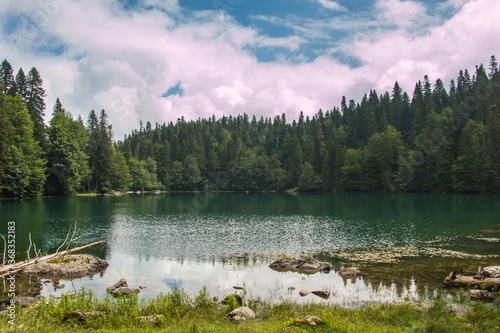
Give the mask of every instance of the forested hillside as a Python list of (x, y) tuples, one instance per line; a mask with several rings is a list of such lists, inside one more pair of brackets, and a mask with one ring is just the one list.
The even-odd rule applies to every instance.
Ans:
[(477, 66), (472, 77), (467, 69), (460, 71), (456, 80), (450, 81), (448, 89), (440, 79), (432, 83), (427, 76), (417, 83), (411, 95), (403, 91), (397, 82), (391, 92), (380, 94), (372, 90), (358, 102), (343, 98), (339, 107), (326, 111), (320, 110), (311, 118), (299, 114), (298, 120), (288, 121), (284, 115), (273, 118), (258, 118), (246, 115), (185, 121), (182, 117), (174, 123), (152, 125), (149, 121), (120, 141), (113, 142), (111, 126), (104, 110), (97, 114), (92, 110), (87, 120), (74, 119), (58, 99), (54, 105), (52, 118), (46, 127), (43, 122), (45, 103), (41, 76), (34, 67), (26, 77), (21, 68), (14, 78), (12, 66), (6, 60), (1, 64), (0, 121), (0, 194), (5, 197), (20, 197), (42, 195), (68, 195), (80, 192), (109, 192), (115, 190), (140, 190), (281, 191), (291, 189), (303, 191), (402, 191), (500, 193), (500, 73), (496, 58), (492, 55), (488, 68)]

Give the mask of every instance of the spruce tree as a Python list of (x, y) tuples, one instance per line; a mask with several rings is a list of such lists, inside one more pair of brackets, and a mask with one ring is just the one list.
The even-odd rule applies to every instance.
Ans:
[(29, 99), (28, 91), (27, 78), (22, 68), (20, 68), (17, 73), (15, 78), (16, 84), (17, 92), (21, 97), (23, 102), (27, 105), (28, 103), (28, 97)]
[(493, 78), (499, 73), (498, 62), (495, 56), (496, 55), (492, 55), (490, 59), (489, 70), (489, 78), (491, 79)]
[(43, 80), (40, 74), (34, 66), (28, 74), (27, 81), (27, 108), (34, 125), (34, 130), (33, 134), (35, 139), (41, 144), (42, 148), (47, 147), (44, 121), (45, 111), (45, 90), (43, 87)]
[(13, 96), (17, 94), (16, 82), (15, 82), (13, 74), (13, 69), (10, 63), (5, 59), (4, 60), (0, 66), (0, 86), (4, 94)]

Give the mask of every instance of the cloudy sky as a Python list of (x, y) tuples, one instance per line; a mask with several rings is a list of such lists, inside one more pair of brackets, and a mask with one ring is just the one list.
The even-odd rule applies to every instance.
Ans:
[(272, 117), (286, 113), (288, 120), (296, 118), (301, 110), (307, 115), (339, 106), (342, 95), (357, 101), (372, 88), (381, 93), (392, 88), (396, 79), (406, 91), (412, 93), (415, 82), (427, 74), (433, 82), (440, 77), (446, 82), (455, 77), (460, 69), (469, 68), (473, 73), (475, 64), (487, 64), (491, 55), (500, 56), (498, 15), (500, 11), (500, 0), (337, 0), (24, 0), (1, 0), (0, 5), (0, 57), (8, 59), (16, 71), (21, 66), (26, 72), (34, 65), (41, 73), (47, 93), (47, 121), (57, 96), (68, 111), (86, 118), (91, 109), (105, 109), (111, 118), (117, 140), (139, 126), (139, 120), (164, 123), (183, 117), (188, 120), (204, 117), (243, 114)]

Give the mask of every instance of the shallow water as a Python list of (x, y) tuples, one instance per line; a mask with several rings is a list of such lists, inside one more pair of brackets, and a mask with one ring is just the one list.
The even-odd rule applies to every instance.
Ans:
[[(145, 286), (139, 296), (149, 299), (174, 288), (183, 288), (192, 296), (205, 285), (212, 296), (224, 296), (234, 291), (233, 286), (245, 286), (246, 298), (274, 302), (289, 300), (355, 305), (367, 302), (391, 302), (409, 299), (423, 299), (451, 292), (440, 285), (450, 270), (474, 271), (478, 265), (500, 264), (500, 196), (490, 196), (402, 194), (237, 194), (231, 193), (209, 194), (198, 193), (111, 197), (50, 198), (35, 200), (4, 202), (0, 204), (0, 232), (5, 236), (7, 221), (15, 221), (18, 258), (24, 259), (29, 233), (39, 249), (45, 252), (54, 251), (64, 240), (71, 224), (76, 223), (79, 245), (112, 236), (119, 236), (108, 243), (87, 251), (108, 260), (110, 265), (104, 273), (93, 277), (61, 282), (66, 287), (56, 290), (48, 281), (41, 291), (41, 295), (58, 294), (71, 290), (78, 291), (82, 287), (91, 288), (99, 296), (104, 297), (106, 288), (124, 276), (131, 286)], [(267, 267), (269, 263), (283, 255), (297, 256), (306, 253), (333, 264), (336, 269), (328, 274), (305, 275), (296, 273), (278, 273)], [(336, 272), (344, 266), (357, 266), (368, 275), (355, 279), (343, 279)], [(312, 295), (302, 298), (297, 293), (302, 289), (328, 289), (333, 293), (327, 301)]]

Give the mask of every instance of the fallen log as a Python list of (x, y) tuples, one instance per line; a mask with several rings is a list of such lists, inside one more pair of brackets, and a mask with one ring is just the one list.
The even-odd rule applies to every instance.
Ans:
[(453, 271), (444, 279), (443, 283), (448, 286), (459, 287), (470, 287), (485, 288), (489, 289), (496, 288), (500, 287), (500, 278), (493, 278), (473, 276), (468, 276), (458, 275)]
[(113, 239), (114, 237), (109, 238), (81, 246), (50, 254), (43, 256), (38, 257), (11, 265), (0, 266), (0, 277), (9, 274), (14, 274), (27, 266), (39, 263), (45, 261), (49, 260), (79, 251), (101, 244), (105, 243)]

